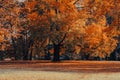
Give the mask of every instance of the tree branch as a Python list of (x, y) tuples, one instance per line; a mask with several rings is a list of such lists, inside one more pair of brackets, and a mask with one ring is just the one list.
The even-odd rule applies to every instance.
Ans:
[(57, 44), (59, 45), (64, 41), (67, 35), (67, 33), (66, 32), (64, 36), (63, 37), (63, 39)]

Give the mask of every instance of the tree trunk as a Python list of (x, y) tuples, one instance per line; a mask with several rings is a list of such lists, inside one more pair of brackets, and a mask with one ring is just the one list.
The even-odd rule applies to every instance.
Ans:
[(14, 57), (16, 61), (17, 59), (17, 53), (16, 55), (17, 47), (15, 41), (12, 35), (11, 37), (14, 50)]
[(22, 48), (23, 56), (23, 60), (28, 60), (28, 54), (26, 49), (26, 45), (24, 41)]
[(25, 41), (23, 41), (23, 60), (28, 60), (28, 56), (27, 45)]
[(28, 59), (27, 55), (24, 55), (23, 60), (28, 60)]
[(45, 55), (44, 59), (46, 60), (50, 60), (51, 59), (50, 54), (51, 53), (47, 50), (45, 50)]
[(29, 60), (32, 60), (32, 50), (34, 49), (30, 49), (31, 51), (30, 50)]
[[(31, 39), (29, 43), (25, 43), (25, 46), (22, 47), (24, 48), (23, 51), (24, 55), (23, 60), (32, 60), (32, 49), (33, 51), (32, 47), (31, 50), (30, 47), (33, 46), (33, 41)], [(30, 50), (30, 55), (29, 53), (29, 48), (31, 51)]]
[(54, 51), (53, 60), (54, 62), (59, 61), (60, 61), (60, 45), (54, 45)]

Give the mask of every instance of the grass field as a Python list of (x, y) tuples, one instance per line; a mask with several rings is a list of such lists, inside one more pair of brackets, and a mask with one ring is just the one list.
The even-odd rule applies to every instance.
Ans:
[(0, 80), (120, 80), (120, 62), (118, 61), (86, 61), (65, 61), (61, 62), (53, 63), (49, 61), (9, 61), (1, 61), (0, 64)]

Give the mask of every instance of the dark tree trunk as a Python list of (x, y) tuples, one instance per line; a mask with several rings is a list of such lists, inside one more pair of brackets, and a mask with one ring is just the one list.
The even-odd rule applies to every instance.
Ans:
[(110, 55), (110, 60), (117, 60), (116, 50), (114, 50)]
[(16, 44), (14, 39), (12, 35), (11, 39), (12, 37), (12, 42), (14, 50), (14, 57), (16, 61), (18, 58), (18, 56), (16, 52), (17, 52), (17, 46), (16, 45), (18, 44)]
[(64, 44), (62, 44), (65, 39), (67, 34), (65, 34), (62, 39), (58, 44), (55, 44), (53, 40), (54, 48), (54, 53), (53, 60), (54, 62), (59, 61), (60, 61), (60, 47)]
[(29, 50), (31, 46), (33, 46), (34, 41), (32, 40), (31, 39), (28, 43), (27, 41), (27, 39), (25, 43), (24, 41), (23, 52), (24, 55), (23, 60), (32, 60), (32, 50), (33, 50), (32, 48), (30, 53), (29, 55)]
[(30, 40), (28, 44), (29, 44), (27, 47), (27, 54), (29, 52), (29, 48), (31, 51), (30, 52), (29, 56), (29, 60), (32, 60), (32, 54), (33, 48), (31, 48), (31, 50), (30, 47), (32, 47), (34, 42), (33, 40)]
[(28, 60), (28, 58), (27, 54), (24, 54), (23, 60)]
[(60, 53), (59, 55), (60, 51), (60, 45), (54, 45), (54, 50), (53, 61), (56, 62), (56, 61), (60, 61)]
[(32, 48), (30, 52), (30, 56), (29, 60), (32, 60)]
[(50, 60), (51, 59), (50, 54), (51, 53), (47, 50), (45, 50), (45, 55), (44, 59), (46, 60)]
[(23, 40), (23, 60), (28, 60), (28, 56), (27, 45), (26, 40)]
[[(28, 52), (27, 52), (26, 48), (23, 49), (23, 60), (28, 60)], [(26, 46), (25, 46), (26, 47)]]
[(28, 54), (26, 49), (26, 45), (27, 44), (23, 43), (23, 51), (22, 49), (23, 55), (23, 60), (28, 60)]
[(85, 54), (85, 59), (88, 60), (89, 58), (89, 54), (87, 54), (86, 56)]

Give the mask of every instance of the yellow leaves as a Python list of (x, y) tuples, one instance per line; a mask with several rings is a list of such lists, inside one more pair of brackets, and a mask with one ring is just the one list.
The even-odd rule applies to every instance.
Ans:
[(101, 26), (106, 26), (106, 17), (105, 16), (101, 16), (98, 20), (97, 18), (98, 22), (98, 24)]
[(85, 28), (87, 28), (83, 26), (85, 26), (85, 22), (87, 22), (83, 19), (79, 19), (75, 21), (73, 21), (75, 22), (70, 25), (70, 29), (69, 32), (73, 32), (74, 33), (75, 32), (79, 34), (81, 34), (85, 33)]
[(6, 41), (5, 39), (5, 36), (8, 36), (9, 34), (6, 29), (2, 28), (1, 27), (0, 34), (0, 43), (4, 42), (3, 43)]
[(96, 36), (100, 36), (102, 33), (102, 27), (98, 25), (94, 24), (91, 25), (86, 28), (86, 35), (89, 35), (90, 37), (94, 36), (92, 37)]
[(92, 54), (93, 55), (95, 55), (98, 51), (99, 53), (99, 57), (104, 58), (105, 58), (106, 55), (109, 56), (111, 52), (115, 49), (117, 42), (118, 41), (113, 38), (116, 34), (116, 28), (114, 27), (107, 27), (96, 24), (94, 24), (87, 26), (87, 27), (85, 31), (87, 32), (85, 32), (86, 36), (85, 34), (85, 39), (84, 39), (86, 43), (90, 44), (89, 45), (89, 49), (94, 50)]
[(89, 44), (93, 46), (92, 47), (95, 45), (100, 43), (100, 39), (96, 37), (94, 38), (92, 38), (85, 41), (88, 41)]

